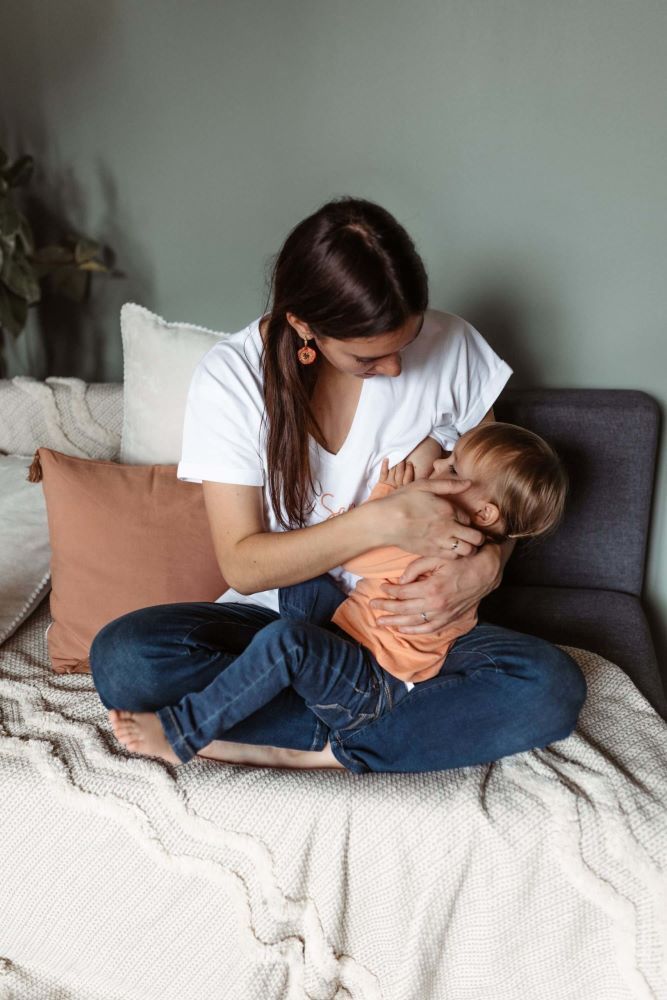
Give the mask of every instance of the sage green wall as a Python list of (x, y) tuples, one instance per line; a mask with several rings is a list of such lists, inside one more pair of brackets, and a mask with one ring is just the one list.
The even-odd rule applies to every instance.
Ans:
[[(412, 234), (429, 267), (433, 305), (469, 318), (515, 369), (514, 385), (638, 388), (664, 403), (667, 396), (666, 163), (667, 7), (662, 0), (410, 0), (233, 0), (180, 3), (154, 0), (3, 0), (0, 51), (3, 138), (13, 153), (34, 152), (41, 166), (33, 185), (71, 225), (114, 246), (128, 278), (98, 285), (81, 322), (49, 327), (49, 371), (34, 329), (12, 348), (9, 373), (62, 374), (97, 380), (122, 379), (118, 310), (123, 301), (136, 300), (168, 317), (226, 330), (238, 329), (260, 313), (265, 303), (267, 265), (291, 227), (334, 194), (349, 193), (374, 199), (391, 210)], [(648, 603), (664, 654), (667, 589), (666, 463), (662, 454), (648, 573)]]

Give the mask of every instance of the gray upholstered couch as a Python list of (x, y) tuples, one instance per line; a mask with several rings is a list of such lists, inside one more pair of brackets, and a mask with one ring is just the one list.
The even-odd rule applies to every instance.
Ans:
[(555, 535), (543, 542), (526, 543), (516, 549), (506, 569), (502, 585), (480, 605), (480, 616), (496, 623), (544, 637), (549, 640), (595, 651), (623, 668), (660, 715), (667, 719), (667, 700), (649, 627), (641, 602), (645, 568), (659, 426), (659, 412), (656, 402), (644, 392), (628, 390), (539, 389), (504, 391), (494, 407), (496, 419), (523, 425), (549, 440), (565, 460), (572, 484), (565, 519)]

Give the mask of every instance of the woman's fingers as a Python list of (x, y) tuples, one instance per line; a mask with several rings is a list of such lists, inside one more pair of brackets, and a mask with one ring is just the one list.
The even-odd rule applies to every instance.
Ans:
[[(434, 624), (432, 620), (436, 613), (429, 614), (428, 609), (423, 599), (416, 602), (412, 601), (377, 602), (381, 606), (376, 608), (376, 613), (381, 612), (376, 621), (381, 625), (390, 625), (395, 628), (408, 627), (416, 631), (429, 632), (433, 631), (440, 626)], [(424, 620), (421, 612), (426, 608), (428, 621)], [(408, 609), (414, 605), (413, 610)]]
[(459, 538), (452, 538), (451, 541), (447, 540), (447, 554), (451, 553), (452, 557), (456, 558), (456, 559), (470, 555), (477, 550), (478, 546), (472, 544), (462, 540)]
[(438, 557), (428, 556), (425, 556), (414, 559), (406, 568), (399, 579), (399, 584), (406, 584), (415, 581), (420, 576), (430, 574), (441, 565), (441, 561)]
[[(454, 521), (453, 526), (450, 522), (447, 526), (448, 532), (451, 536), (451, 548), (456, 540), (460, 543), (455, 550), (458, 555), (467, 555), (471, 553), (472, 549), (480, 546), (485, 542), (485, 537), (482, 532), (473, 527)], [(450, 547), (449, 538), (446, 543), (447, 547)]]
[(464, 492), (471, 484), (471, 480), (457, 479), (428, 479), (424, 481), (424, 488), (431, 492), (434, 492), (444, 496), (451, 494), (456, 494)]
[(400, 599), (400, 586), (385, 584), (382, 589), (388, 590), (391, 589), (391, 595), (386, 598), (374, 598), (370, 603), (372, 608), (377, 612), (388, 612), (392, 614), (392, 624), (394, 620), (393, 613), (400, 612), (400, 616), (407, 617), (418, 615), (421, 617), (421, 612), (426, 609), (427, 598), (423, 596)]
[[(416, 554), (434, 556), (450, 560), (469, 555), (475, 549), (484, 544), (485, 536), (476, 528), (471, 526), (469, 515), (456, 505), (454, 494), (462, 492), (468, 487), (469, 481), (452, 482), (442, 481), (414, 480), (407, 481), (412, 472), (405, 469), (405, 461), (390, 469), (388, 483), (396, 471), (398, 488), (394, 496), (386, 498), (382, 502), (397, 505), (387, 509), (390, 518), (394, 511), (401, 511), (403, 516), (395, 520), (394, 544)], [(402, 482), (402, 469), (406, 474), (405, 485), (401, 486)]]

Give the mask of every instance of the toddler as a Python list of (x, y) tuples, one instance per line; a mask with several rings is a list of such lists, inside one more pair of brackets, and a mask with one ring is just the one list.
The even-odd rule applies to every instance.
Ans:
[[(457, 478), (470, 481), (470, 487), (448, 499), (468, 514), (472, 525), (482, 532), (489, 543), (541, 535), (553, 531), (562, 517), (567, 486), (566, 473), (556, 453), (541, 437), (523, 428), (502, 422), (484, 423), (462, 435), (448, 458), (435, 461), (429, 479)], [(410, 684), (438, 675), (447, 652), (455, 640), (477, 624), (477, 606), (436, 632), (409, 635), (376, 621), (387, 613), (371, 606), (372, 599), (388, 599), (380, 585), (385, 582), (397, 583), (407, 566), (417, 557), (396, 546), (372, 549), (344, 563), (344, 568), (362, 578), (347, 598), (329, 574), (279, 590), (281, 616), (322, 624), (330, 620), (369, 649), (383, 669)], [(389, 471), (384, 459), (379, 480), (366, 502), (381, 498), (414, 480), (414, 469), (403, 461)]]

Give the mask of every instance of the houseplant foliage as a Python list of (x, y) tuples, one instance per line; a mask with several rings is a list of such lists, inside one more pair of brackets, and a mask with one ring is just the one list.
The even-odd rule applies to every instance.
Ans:
[(11, 163), (7, 154), (0, 146), (0, 331), (18, 337), (26, 326), (29, 308), (42, 300), (41, 282), (46, 282), (50, 291), (80, 304), (88, 297), (92, 272), (103, 272), (116, 276), (123, 273), (109, 269), (99, 257), (102, 248), (94, 240), (68, 233), (60, 243), (36, 248), (32, 229), (27, 219), (14, 202), (14, 189), (26, 186), (33, 174), (34, 162), (32, 155), (23, 155)]

